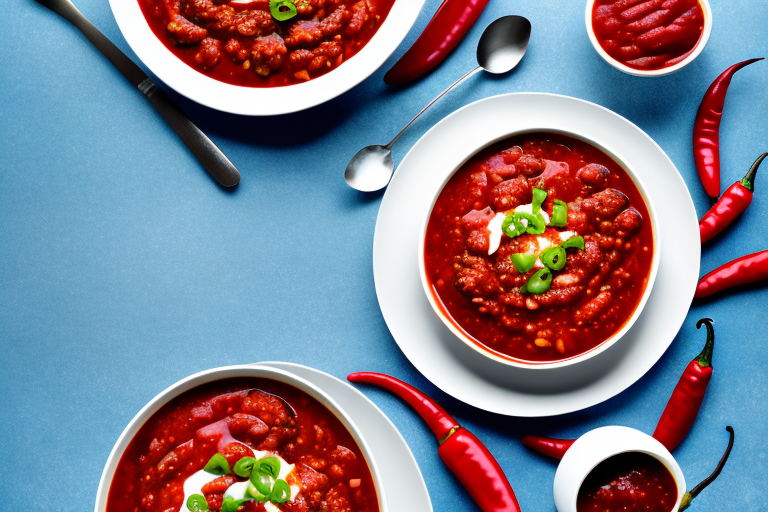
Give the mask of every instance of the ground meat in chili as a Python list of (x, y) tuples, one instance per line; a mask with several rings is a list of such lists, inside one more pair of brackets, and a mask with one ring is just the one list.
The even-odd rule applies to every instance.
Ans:
[(277, 22), (270, 13), (269, 0), (255, 0), (249, 3), (206, 0), (137, 0), (153, 32), (171, 52), (191, 67), (219, 81), (247, 87), (271, 87), (291, 85), (313, 79), (337, 67), (357, 53), (374, 35), (390, 11), (394, 0), (295, 0), (297, 15), (288, 21)]

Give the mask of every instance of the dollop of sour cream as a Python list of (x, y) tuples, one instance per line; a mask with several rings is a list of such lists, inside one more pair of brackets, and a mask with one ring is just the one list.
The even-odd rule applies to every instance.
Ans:
[[(487, 226), (489, 233), (489, 244), (488, 255), (492, 255), (499, 249), (503, 233), (502, 229), (502, 225), (508, 214), (513, 212), (533, 214), (532, 204), (518, 205), (514, 210), (503, 212), (498, 212), (489, 222)], [(538, 251), (530, 250), (528, 252), (537, 254), (554, 244), (546, 237), (537, 237), (538, 245)], [(559, 233), (561, 240), (564, 241), (577, 234), (572, 231), (564, 231)], [(541, 215), (546, 225), (551, 225), (551, 220), (549, 215), (544, 210), (540, 210)], [(521, 219), (521, 223), (526, 227), (528, 226), (528, 219)], [(539, 260), (536, 264), (540, 264)]]
[[(201, 469), (201, 470), (189, 476), (183, 484), (184, 498), (179, 512), (191, 512), (187, 506), (187, 502), (190, 496), (197, 494), (202, 494), (202, 487), (221, 476), (213, 474)], [(290, 464), (278, 455), (267, 451), (260, 451), (254, 450), (254, 458), (259, 459), (269, 456), (277, 458), (280, 463), (280, 470), (277, 479), (286, 480), (288, 476), (295, 471), (295, 464)], [(236, 482), (232, 485), (224, 492), (224, 497), (229, 496), (236, 500), (244, 499), (249, 482), (248, 480), (241, 482)], [(265, 509), (269, 512), (280, 512), (279, 508), (272, 502), (268, 501), (264, 503)], [(299, 485), (290, 485), (291, 495), (290, 500), (293, 501), (300, 491)]]

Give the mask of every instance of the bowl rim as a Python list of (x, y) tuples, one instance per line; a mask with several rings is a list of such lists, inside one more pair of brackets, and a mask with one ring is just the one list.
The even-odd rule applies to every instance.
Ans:
[(288, 371), (258, 364), (217, 367), (201, 371), (179, 380), (159, 393), (140, 409), (123, 430), (114, 445), (107, 459), (98, 484), (94, 512), (105, 512), (111, 484), (118, 465), (128, 446), (142, 426), (156, 413), (171, 400), (186, 392), (202, 385), (220, 380), (243, 377), (264, 378), (274, 380), (294, 387), (316, 399), (337, 418), (348, 431), (360, 449), (370, 470), (377, 497), (379, 508), (382, 512), (388, 511), (380, 472), (370, 449), (362, 433), (355, 423), (336, 401), (316, 385)]
[[(602, 426), (587, 432), (577, 439), (565, 454), (558, 465), (553, 483), (553, 492), (558, 512), (576, 512), (578, 492), (589, 474), (601, 463), (615, 456), (627, 453), (642, 453), (650, 456), (661, 462), (672, 475), (677, 487), (677, 500), (670, 512), (677, 510), (687, 490), (683, 472), (677, 461), (667, 448), (652, 436), (633, 428), (624, 426)], [(574, 487), (573, 472), (577, 472), (576, 484)]]
[(592, 12), (596, 0), (587, 0), (585, 14), (586, 31), (592, 45), (599, 55), (608, 63), (615, 68), (625, 73), (636, 76), (656, 77), (663, 76), (677, 72), (695, 60), (703, 50), (706, 45), (711, 34), (712, 26), (712, 12), (709, 0), (697, 0), (703, 9), (705, 18), (704, 27), (699, 40), (693, 50), (686, 58), (674, 65), (664, 68), (653, 70), (643, 70), (632, 68), (616, 60), (607, 53), (600, 44), (594, 32), (592, 24)]
[[(605, 351), (619, 341), (630, 329), (640, 315), (651, 293), (658, 271), (660, 259), (660, 227), (654, 205), (645, 185), (640, 177), (627, 162), (608, 146), (583, 133), (550, 126), (544, 127), (531, 127), (519, 130), (514, 130), (481, 145), (464, 158), (455, 168), (450, 171), (432, 197), (431, 201), (422, 218), (418, 246), (418, 259), (419, 271), (422, 287), (433, 310), (447, 328), (464, 343), (479, 353), (495, 361), (514, 367), (537, 370), (547, 370), (571, 366), (587, 360)], [(432, 290), (427, 276), (424, 255), (427, 226), (436, 201), (447, 183), (464, 164), (484, 149), (512, 137), (532, 133), (550, 133), (572, 137), (591, 145), (602, 151), (624, 169), (637, 188), (644, 201), (650, 217), (654, 248), (654, 252), (646, 287), (632, 316), (610, 337), (598, 345), (587, 351), (566, 359), (551, 361), (534, 361), (515, 358), (489, 348), (477, 341), (473, 341), (449, 315), (436, 295)]]
[(403, 41), (418, 17), (425, 0), (395, 0), (389, 13), (371, 39), (351, 58), (326, 74), (302, 83), (279, 87), (245, 87), (219, 81), (198, 71), (174, 55), (160, 40), (149, 27), (137, 0), (108, 0), (119, 29), (129, 46), (151, 73), (176, 92), (200, 104), (222, 112), (250, 116), (280, 115), (304, 110), (328, 101), (342, 94), (360, 83), (381, 67)]

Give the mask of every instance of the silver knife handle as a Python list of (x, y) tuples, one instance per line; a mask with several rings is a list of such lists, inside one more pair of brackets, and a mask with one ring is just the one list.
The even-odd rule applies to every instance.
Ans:
[(231, 187), (238, 184), (241, 176), (237, 169), (216, 145), (192, 122), (175, 102), (164, 92), (155, 85), (150, 78), (147, 78), (137, 86), (150, 101), (174, 131), (215, 180), (224, 187)]
[(214, 179), (223, 186), (229, 187), (239, 184), (240, 174), (229, 160), (207, 136), (192, 123), (178, 105), (152, 82), (146, 74), (90, 22), (74, 5), (70, 0), (37, 0), (42, 4), (68, 20), (84, 34), (115, 66), (120, 72), (150, 100), (157, 110)]

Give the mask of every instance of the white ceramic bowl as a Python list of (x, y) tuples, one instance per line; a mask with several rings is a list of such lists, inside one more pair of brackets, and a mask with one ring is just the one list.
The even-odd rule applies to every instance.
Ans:
[(148, 419), (172, 399), (194, 388), (207, 383), (224, 379), (243, 377), (254, 377), (270, 379), (290, 385), (306, 393), (317, 400), (333, 414), (334, 414), (348, 431), (361, 450), (371, 474), (378, 500), (379, 508), (382, 512), (387, 512), (386, 500), (380, 474), (369, 447), (358, 428), (351, 419), (332, 398), (315, 385), (287, 371), (261, 365), (242, 365), (216, 368), (200, 372), (179, 381), (161, 392), (139, 411), (120, 435), (108, 458), (99, 483), (94, 512), (105, 512), (110, 486), (120, 459), (131, 441)]
[(659, 441), (644, 433), (631, 428), (619, 426), (607, 426), (590, 431), (577, 439), (564, 455), (556, 471), (553, 488), (555, 504), (558, 512), (577, 512), (577, 498), (580, 487), (591, 471), (601, 462), (618, 454), (630, 452), (639, 452), (652, 456), (661, 462), (672, 474), (677, 485), (678, 495), (676, 505), (669, 510), (676, 511), (686, 491), (685, 480), (681, 469), (671, 454)]
[[(423, 289), (433, 310), (450, 331), (470, 347), (490, 359), (515, 367), (541, 370), (559, 368), (576, 364), (587, 360), (606, 350), (620, 340), (636, 321), (649, 297), (658, 271), (660, 256), (660, 246), (659, 225), (653, 203), (643, 182), (627, 163), (613, 151), (594, 139), (579, 133), (554, 127), (541, 126), (513, 132), (488, 142), (475, 150), (464, 159), (461, 164), (451, 171), (436, 191), (431, 191), (433, 196), (422, 220), (418, 250), (419, 271)], [(432, 291), (425, 268), (424, 253), (427, 226), (434, 206), (445, 185), (466, 162), (480, 151), (496, 143), (521, 134), (542, 132), (560, 134), (581, 140), (601, 150), (625, 170), (638, 189), (649, 212), (653, 235), (654, 251), (648, 282), (637, 308), (622, 328), (604, 342), (588, 351), (571, 358), (550, 362), (521, 360), (493, 350), (471, 339), (443, 309)]]
[(145, 19), (137, 0), (110, 0), (110, 5), (121, 32), (132, 49), (145, 65), (162, 81), (177, 92), (201, 104), (217, 110), (236, 114), (256, 116), (283, 114), (303, 110), (325, 102), (340, 95), (361, 82), (379, 68), (401, 43), (415, 21), (425, 0), (395, 0), (390, 12), (373, 37), (358, 53), (335, 69), (319, 77), (303, 83), (283, 87), (255, 88), (238, 86), (218, 81), (197, 71), (176, 57), (154, 34)]
[(698, 57), (706, 45), (711, 33), (712, 27), (712, 11), (708, 0), (698, 0), (704, 12), (705, 22), (702, 34), (694, 50), (682, 61), (672, 66), (655, 70), (641, 70), (632, 68), (616, 60), (605, 51), (598, 41), (592, 25), (592, 13), (595, 0), (587, 0), (585, 15), (585, 20), (587, 33), (592, 44), (597, 52), (604, 60), (617, 69), (631, 75), (653, 77), (667, 75), (676, 72), (689, 64)]

